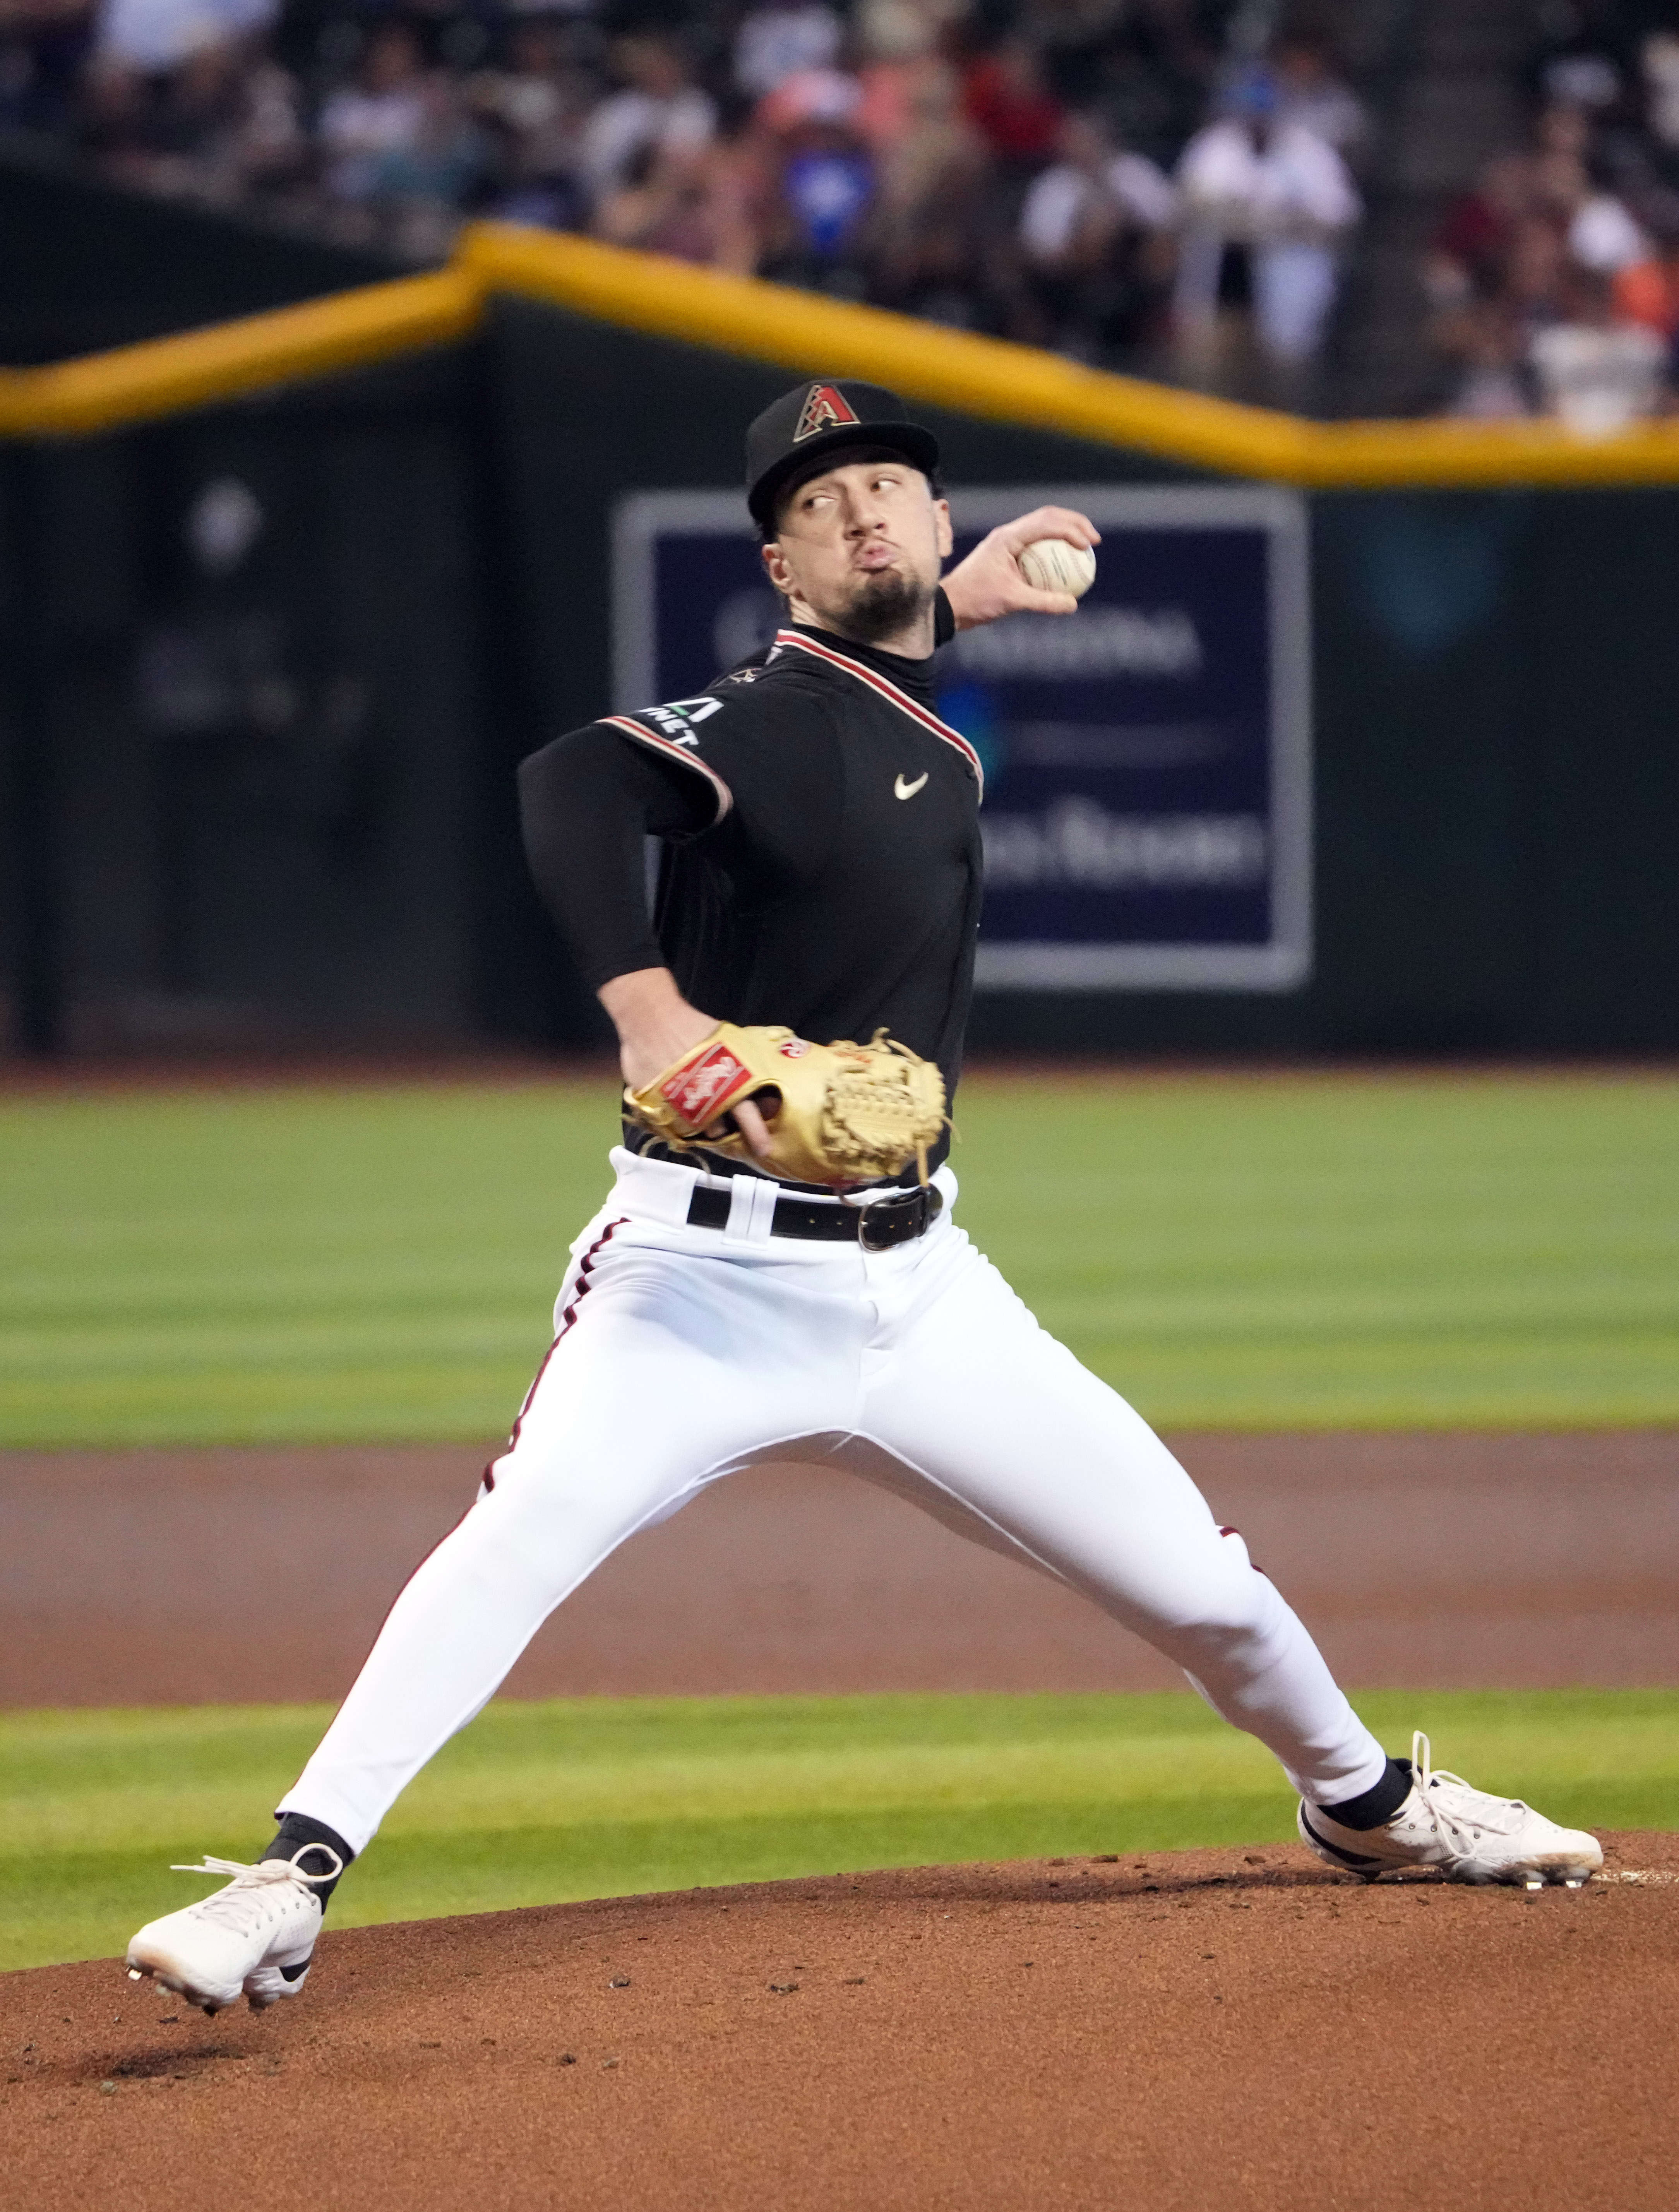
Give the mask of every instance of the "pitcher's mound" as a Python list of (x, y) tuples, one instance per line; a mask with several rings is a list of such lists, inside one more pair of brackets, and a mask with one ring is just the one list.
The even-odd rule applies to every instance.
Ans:
[(198, 2203), (502, 2212), (564, 2206), (636, 2212), (708, 2207), (819, 2212), (1135, 2206), (1153, 2212), (1511, 2205), (1629, 2212), (1673, 2205), (1679, 2110), (1671, 2024), (1679, 2014), (1679, 1835), (1608, 1837), (1609, 1873), (1582, 1891), (1466, 1890), (1421, 1877), (1364, 1889), (1284, 1846), (838, 1876), (327, 1933), (305, 1996), (259, 2017), (242, 2010), (208, 2021), (100, 1961), (0, 1978), (5, 2165), (15, 2202), (134, 2208)]

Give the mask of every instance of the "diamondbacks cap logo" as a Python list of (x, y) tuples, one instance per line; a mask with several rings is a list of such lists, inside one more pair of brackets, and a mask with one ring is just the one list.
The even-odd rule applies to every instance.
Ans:
[(814, 384), (807, 395), (792, 438), (794, 445), (824, 430), (838, 427), (858, 425), (860, 418), (837, 389), (830, 384)]

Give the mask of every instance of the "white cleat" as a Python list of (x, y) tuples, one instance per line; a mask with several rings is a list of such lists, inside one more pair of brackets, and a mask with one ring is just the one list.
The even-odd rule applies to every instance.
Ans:
[(1297, 1819), (1301, 1838), (1329, 1865), (1372, 1881), (1387, 1871), (1415, 1867), (1435, 1867), (1449, 1879), (1470, 1884), (1519, 1883), (1537, 1890), (1550, 1883), (1579, 1887), (1603, 1865), (1602, 1847), (1591, 1833), (1560, 1827), (1524, 1803), (1476, 1790), (1453, 1773), (1431, 1771), (1429, 1739), (1419, 1730), (1413, 1741), (1414, 1786), (1390, 1820), (1371, 1831), (1346, 1828), (1303, 1801)]
[(314, 1887), (343, 1872), (342, 1862), (323, 1844), (313, 1847), (334, 1863), (326, 1873), (310, 1876), (289, 1861), (274, 1859), (252, 1865), (208, 1856), (199, 1867), (177, 1867), (171, 1870), (231, 1875), (229, 1883), (204, 1899), (155, 1920), (138, 1931), (128, 1948), (126, 1961), (131, 1980), (147, 1976), (211, 2014), (246, 1995), (253, 2010), (298, 1994), (307, 1976), (324, 1911)]

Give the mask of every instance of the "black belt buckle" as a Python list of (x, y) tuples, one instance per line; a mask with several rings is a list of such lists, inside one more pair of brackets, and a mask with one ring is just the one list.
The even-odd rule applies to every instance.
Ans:
[(881, 1252), (924, 1234), (942, 1205), (941, 1194), (928, 1187), (917, 1187), (872, 1200), (859, 1211), (857, 1238), (865, 1251)]

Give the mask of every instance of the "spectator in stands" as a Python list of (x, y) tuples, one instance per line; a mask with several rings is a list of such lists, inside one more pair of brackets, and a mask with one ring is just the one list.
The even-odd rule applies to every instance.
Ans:
[(1334, 149), (1300, 124), (1281, 121), (1276, 85), (1268, 71), (1256, 69), (1239, 80), (1228, 96), (1228, 110), (1190, 141), (1176, 173), (1183, 218), (1173, 313), (1181, 362), (1191, 377), (1219, 376), (1233, 324), (1252, 333), (1274, 397), (1292, 397), (1317, 352), (1335, 293), (1340, 242), (1361, 214), (1360, 199), (1346, 167)]
[(1092, 76), (1130, 11), (1127, 0), (1025, 0), (1016, 24), (1037, 52), (1047, 84), (1060, 101), (1088, 103), (1092, 90)]
[(774, 137), (783, 137), (815, 125), (861, 132), (865, 94), (861, 80), (849, 71), (824, 66), (792, 72), (757, 104), (754, 118), (757, 128)]
[(1542, 112), (1536, 131), (1532, 179), (1533, 205), (1566, 223), (1589, 195), (1591, 185), (1586, 161), (1591, 143), (1591, 125), (1581, 109), (1567, 106), (1553, 106)]
[(1527, 335), (1556, 319), (1560, 311), (1561, 290), (1567, 264), (1565, 232), (1546, 214), (1529, 216), (1517, 227), (1503, 276), (1501, 295)]
[(1460, 377), (1445, 412), (1460, 419), (1486, 421), (1518, 419), (1533, 412), (1526, 365), (1529, 336), (1511, 302), (1502, 298), (1475, 298), (1459, 306), (1439, 332), (1442, 346), (1460, 363)]
[(1588, 190), (1571, 213), (1566, 236), (1568, 252), (1573, 259), (1586, 268), (1613, 275), (1651, 258), (1651, 241), (1621, 198), (1606, 190)]
[(856, 118), (858, 130), (880, 155), (898, 143), (912, 129), (925, 80), (934, 79), (940, 88), (934, 100), (944, 100), (951, 72), (940, 51), (940, 25), (934, 15), (912, 0), (866, 0), (856, 14), (858, 75), (863, 97)]
[(420, 146), (427, 120), (427, 76), (417, 38), (407, 24), (395, 19), (381, 26), (368, 42), (356, 81), (333, 92), (324, 104), (319, 120), (319, 138), (325, 158), (327, 188), (344, 202), (370, 201), (382, 191), (392, 161), (400, 161)]
[(1615, 271), (1612, 280), (1612, 295), (1616, 315), (1621, 321), (1640, 325), (1655, 331), (1671, 348), (1679, 336), (1679, 228), (1652, 241), (1647, 258)]
[(874, 146), (877, 167), (875, 193), (863, 246), (873, 301), (952, 325), (973, 326), (986, 320), (988, 157), (982, 143), (962, 111), (959, 82), (950, 66), (928, 54), (899, 86), (903, 108), (881, 101), (879, 77), (867, 82), (857, 125)]
[(681, 153), (709, 146), (716, 132), (717, 110), (710, 96), (694, 83), (687, 61), (674, 39), (640, 33), (619, 38), (612, 47), (609, 61), (620, 86), (596, 106), (582, 131), (580, 155), (581, 175), (592, 204), (628, 182), (631, 167), (646, 150)]
[(193, 139), (190, 160), (178, 188), (225, 205), (277, 195), (289, 197), (307, 180), (313, 156), (303, 117), (301, 89), (290, 73), (263, 53), (243, 62), (224, 49), (210, 49), (195, 57), (176, 75), (175, 88), (179, 112), (188, 119)]
[[(262, 193), (330, 234), (422, 256), (443, 252), (459, 215), (472, 207), (881, 301), (937, 320), (1048, 340), (1096, 361), (1148, 355), (1171, 292), (1183, 363), (1199, 378), (1221, 334), (1251, 331), (1277, 397), (1297, 398), (1334, 299), (1340, 248), (1360, 209), (1344, 156), (1367, 139), (1367, 118), (1321, 40), (1293, 30), (1227, 112), (1200, 127), (1226, 58), (1237, 0), (290, 0), (277, 32), (277, 0), (0, 0), (0, 116), (6, 112), (6, 25), (36, 11), (99, 7), (98, 56), (84, 98), (88, 135), (108, 166), (151, 186), (228, 200)], [(1577, 102), (1560, 108), (1527, 161), (1521, 210), (1476, 250), (1505, 275), (1463, 295), (1498, 299), (1519, 357), (1554, 302), (1520, 304), (1523, 223), (1582, 224), (1576, 249), (1648, 298), (1651, 210), (1603, 155)], [(1616, 116), (1632, 115), (1665, 65), (1658, 35), (1626, 51)], [(1601, 171), (1595, 191), (1585, 170), (1590, 141)]]
[(101, 0), (83, 97), (88, 134), (119, 173), (150, 189), (222, 198), (237, 191), (237, 178), (227, 178), (222, 147), (244, 107), (242, 73), (277, 10), (277, 0)]
[(1037, 49), (1025, 37), (1013, 35), (969, 64), (964, 84), (964, 112), (987, 145), (1003, 178), (1019, 193), (1033, 174), (1054, 158), (1063, 118), (1063, 108), (1049, 87)]
[(210, 49), (235, 51), (267, 29), (278, 14), (278, 0), (101, 0), (97, 16), (95, 61), (100, 71), (125, 72), (155, 80), (165, 78), (193, 57)]
[(259, 46), (232, 39), (208, 40), (184, 56), (173, 68), (152, 75), (99, 61), (90, 72), (84, 102), (88, 131), (113, 174), (149, 191), (225, 205), (299, 188), (306, 182), (312, 158), (297, 82)]
[(1177, 193), (1160, 169), (1141, 155), (1116, 151), (1099, 118), (1075, 112), (1062, 122), (1056, 162), (1039, 173), (1027, 191), (1020, 217), (1020, 240), (1033, 294), (1043, 317), (1043, 341), (1082, 359), (1133, 354), (1159, 336), (1172, 266), (1172, 232), (1177, 212)]
[(508, 39), (505, 67), (480, 71), (468, 86), (472, 108), (495, 143), (498, 188), (491, 210), (502, 218), (561, 229), (585, 227), (587, 211), (580, 172), (582, 130), (600, 89), (593, 73), (582, 65), (572, 27), (544, 15), (514, 25)]
[(468, 115), (461, 89), (447, 74), (428, 69), (417, 33), (401, 19), (388, 19), (372, 33), (355, 82), (333, 93), (322, 106), (318, 128), (326, 188), (340, 209), (339, 234), (351, 239), (379, 239), (413, 258), (429, 258), (446, 248), (456, 210), (487, 167), (488, 144)]
[(1679, 39), (1672, 39), (1674, 117), (1661, 108), (1669, 50), (1659, 33), (1643, 41), (1636, 67), (1603, 16), (1545, 55), (1535, 79), (1547, 101), (1536, 116), (1530, 147), (1491, 162), (1473, 191), (1446, 211), (1423, 269), (1437, 344), (1458, 369), (1448, 411), (1485, 416), (1538, 408), (1600, 434), (1665, 405), (1666, 360), (1679, 330), (1679, 171), (1660, 132), (1671, 122), (1679, 143)]
[(1302, 30), (1284, 36), (1274, 48), (1270, 65), (1277, 92), (1277, 118), (1280, 124), (1297, 123), (1333, 148), (1349, 166), (1355, 167), (1368, 140), (1370, 128), (1368, 114), (1351, 88), (1335, 72), (1328, 42), (1315, 33)]
[(0, 129), (62, 133), (72, 129), (78, 88), (94, 29), (94, 10), (90, 0), (8, 0), (0, 9)]
[(1548, 20), (1530, 73), (1542, 100), (1552, 106), (1566, 107), (1587, 114), (1608, 114), (1620, 105), (1627, 89), (1627, 51), (1621, 24), (1619, 0), (1565, 0), (1565, 5), (1540, 11)]
[(736, 35), (733, 50), (733, 79), (738, 88), (755, 102), (774, 91), (788, 77), (801, 71), (831, 68), (838, 60), (844, 32), (840, 17), (830, 8), (812, 0), (806, 4), (764, 7), (745, 15)]
[(1654, 30), (1645, 39), (1640, 53), (1640, 69), (1646, 125), (1658, 164), (1670, 167), (1679, 157), (1679, 30), (1670, 28)]
[(1576, 431), (1588, 436), (1607, 436), (1658, 411), (1664, 402), (1668, 348), (1662, 337), (1644, 325), (1623, 319), (1616, 313), (1611, 279), (1605, 272), (1573, 264), (1565, 270), (1560, 319), (1535, 335), (1529, 349), (1543, 412), (1560, 417)]
[(1423, 265), (1424, 289), (1436, 309), (1451, 309), (1472, 298), (1490, 300), (1502, 291), (1506, 270), (1518, 227), (1536, 206), (1536, 186), (1531, 155), (1511, 151), (1487, 162), (1471, 191), (1451, 203), (1435, 232)]
[(876, 179), (874, 157), (859, 127), (863, 90), (856, 76), (833, 69), (796, 71), (762, 103), (757, 115), (767, 180), (766, 217), (759, 273), (781, 281), (857, 300), (867, 296), (865, 221), (873, 200)]
[(958, 52), (964, 22), (971, 12), (969, 0), (858, 0), (851, 18), (855, 44), (866, 66), (896, 62), (913, 64), (934, 54), (949, 58)]
[(1080, 105), (1100, 109), (1116, 142), (1139, 151), (1169, 170), (1207, 116), (1210, 88), (1218, 73), (1220, 56), (1207, 33), (1208, 24), (1199, 10), (1183, 8), (1173, 0), (1135, 0), (1096, 54), (1082, 58), (1074, 97)]
[(715, 140), (703, 146), (648, 146), (636, 157), (624, 183), (608, 194), (595, 210), (595, 234), (613, 243), (746, 275), (754, 273), (760, 244), (751, 220), (749, 188), (729, 143)]

